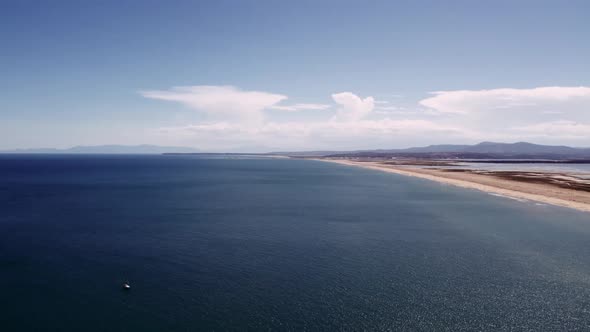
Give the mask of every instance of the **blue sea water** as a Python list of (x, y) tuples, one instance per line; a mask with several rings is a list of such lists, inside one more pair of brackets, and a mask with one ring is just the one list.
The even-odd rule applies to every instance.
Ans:
[[(190, 156), (64, 156), (0, 155), (0, 330), (5, 331), (200, 331), (249, 330), (438, 330), (461, 331), (484, 330), (590, 330), (590, 213), (496, 197), (484, 193), (387, 173), (308, 160), (259, 159), (209, 159)], [(133, 285), (130, 291), (120, 289), (126, 279)]]

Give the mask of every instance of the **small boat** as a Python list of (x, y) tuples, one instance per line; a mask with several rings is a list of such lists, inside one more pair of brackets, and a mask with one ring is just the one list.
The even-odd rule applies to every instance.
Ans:
[(125, 282), (124, 284), (123, 282), (122, 288), (125, 290), (129, 290), (131, 287), (129, 283), (130, 282)]

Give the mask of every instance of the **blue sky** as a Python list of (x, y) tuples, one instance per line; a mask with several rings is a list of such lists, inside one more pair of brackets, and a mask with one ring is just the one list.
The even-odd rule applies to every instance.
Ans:
[(281, 149), (344, 149), (400, 147), (442, 143), (472, 143), (483, 140), (509, 141), (526, 140), (542, 143), (590, 146), (590, 46), (588, 42), (590, 1), (294, 1), (0, 1), (0, 149), (105, 144), (152, 144), (189, 146), (209, 151), (261, 151)]

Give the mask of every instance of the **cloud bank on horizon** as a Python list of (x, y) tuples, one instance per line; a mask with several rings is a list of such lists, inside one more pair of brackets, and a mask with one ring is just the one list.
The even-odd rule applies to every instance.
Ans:
[(409, 106), (398, 106), (399, 98), (392, 94), (392, 100), (377, 100), (371, 96), (360, 96), (352, 92), (338, 92), (331, 95), (332, 104), (311, 102), (289, 104), (289, 97), (283, 94), (261, 91), (250, 91), (233, 86), (183, 86), (162, 90), (140, 91), (141, 95), (147, 98), (178, 103), (204, 116), (196, 123), (187, 123), (183, 125), (157, 128), (157, 134), (168, 142), (213, 150), (233, 149), (242, 147), (256, 150), (347, 149), (382, 148), (426, 144), (433, 142), (475, 142), (485, 140), (508, 141), (531, 141), (543, 143), (561, 142), (578, 146), (590, 145), (590, 87), (541, 87), (526, 89), (503, 88), (483, 90), (469, 90), (437, 91)]

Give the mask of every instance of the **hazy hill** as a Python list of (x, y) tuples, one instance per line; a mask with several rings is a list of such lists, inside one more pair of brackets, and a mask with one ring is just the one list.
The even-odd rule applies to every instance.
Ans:
[(488, 153), (513, 154), (563, 154), (567, 155), (572, 154), (586, 153), (590, 152), (590, 149), (586, 149), (574, 148), (566, 146), (558, 146), (540, 145), (524, 142), (510, 143), (505, 143), (483, 142), (476, 145), (468, 147), (462, 150), (465, 152)]
[[(542, 145), (525, 142), (510, 143), (482, 142), (474, 145), (433, 145), (422, 147), (415, 147), (404, 149), (388, 149), (325, 153), (324, 156), (380, 156), (387, 157), (391, 156), (408, 157), (441, 158), (463, 158), (467, 159), (471, 158), (478, 159), (485, 158), (524, 159), (528, 158), (535, 159), (590, 159), (590, 148), (576, 148), (565, 146), (558, 146)], [(305, 152), (298, 152), (285, 155), (300, 156), (304, 156)], [(317, 156), (319, 152), (311, 152), (309, 156)]]
[(119, 145), (101, 145), (99, 146), (77, 146), (65, 149), (42, 148), (36, 149), (21, 149), (0, 151), (0, 153), (15, 153), (48, 154), (151, 154), (174, 153), (195, 153), (200, 152), (196, 149), (185, 147), (173, 147), (149, 145), (137, 145), (133, 146)]

